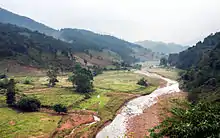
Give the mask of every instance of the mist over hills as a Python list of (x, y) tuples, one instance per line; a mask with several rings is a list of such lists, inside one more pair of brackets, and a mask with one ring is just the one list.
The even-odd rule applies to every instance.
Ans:
[(148, 40), (143, 40), (145, 41), (141, 41), (135, 42), (135, 43), (140, 45), (146, 48), (150, 49), (154, 52), (164, 53), (167, 54), (174, 53), (178, 53), (187, 49), (188, 48), (190, 47), (186, 46), (183, 46), (179, 44), (171, 43), (167, 43), (154, 41)]

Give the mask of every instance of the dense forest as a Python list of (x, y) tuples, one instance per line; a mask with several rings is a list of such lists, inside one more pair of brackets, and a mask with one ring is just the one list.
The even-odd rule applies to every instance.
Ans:
[(195, 46), (191, 47), (184, 51), (179, 53), (180, 54), (170, 54), (168, 61), (172, 66), (176, 66), (177, 68), (186, 69), (187, 69), (193, 66), (196, 66), (201, 59), (205, 56), (207, 52), (211, 50), (219, 43), (220, 39), (220, 32), (217, 33), (213, 34), (212, 34), (205, 38), (203, 42), (198, 42)]
[(0, 56), (1, 60), (6, 59), (10, 59), (15, 60), (19, 63), (25, 65), (29, 65), (37, 67), (41, 67), (45, 68), (51, 65), (51, 64), (55, 65), (62, 67), (62, 66), (67, 67), (71, 65), (72, 65), (72, 54), (71, 45), (62, 41), (52, 38), (54, 37), (47, 36), (38, 32), (33, 32), (27, 29), (18, 27), (14, 25), (8, 24), (4, 24), (0, 23)]

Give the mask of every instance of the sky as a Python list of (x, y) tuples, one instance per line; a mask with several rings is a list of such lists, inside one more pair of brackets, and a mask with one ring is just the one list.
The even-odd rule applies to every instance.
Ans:
[(143, 40), (150, 40), (168, 42), (172, 42), (185, 45), (192, 45), (212, 33), (220, 31), (220, 0), (0, 0), (0, 7), (4, 8), (21, 15), (26, 16), (56, 29), (65, 28), (75, 28), (91, 30), (92, 31), (103, 34), (109, 34), (131, 42)]

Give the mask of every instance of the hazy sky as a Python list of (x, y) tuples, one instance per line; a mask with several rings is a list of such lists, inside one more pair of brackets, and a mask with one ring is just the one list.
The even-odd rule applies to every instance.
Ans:
[(31, 18), (35, 20), (57, 29), (68, 27), (69, 28), (77, 28), (86, 29), (100, 33), (110, 34), (129, 41), (148, 40), (152, 40), (168, 42), (173, 42), (183, 44), (192, 44), (213, 32), (220, 31), (220, 0), (0, 0), (0, 6), (14, 12)]

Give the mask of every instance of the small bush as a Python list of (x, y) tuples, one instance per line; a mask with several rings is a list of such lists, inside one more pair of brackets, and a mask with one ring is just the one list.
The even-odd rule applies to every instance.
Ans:
[(23, 82), (23, 84), (31, 84), (32, 82), (32, 80), (30, 78), (26, 77)]
[(18, 101), (17, 106), (18, 108), (24, 111), (31, 112), (38, 111), (41, 105), (40, 101), (38, 99), (27, 97), (23, 97)]
[(57, 104), (53, 106), (53, 110), (58, 113), (64, 112), (62, 113), (67, 113), (67, 107), (63, 106), (65, 105), (59, 104)]
[(9, 81), (7, 78), (2, 78), (4, 79), (0, 79), (0, 88), (6, 89), (8, 85)]
[(145, 86), (145, 87), (149, 86), (148, 82), (146, 82), (148, 81), (143, 78), (141, 78), (137, 83), (138, 85)]

